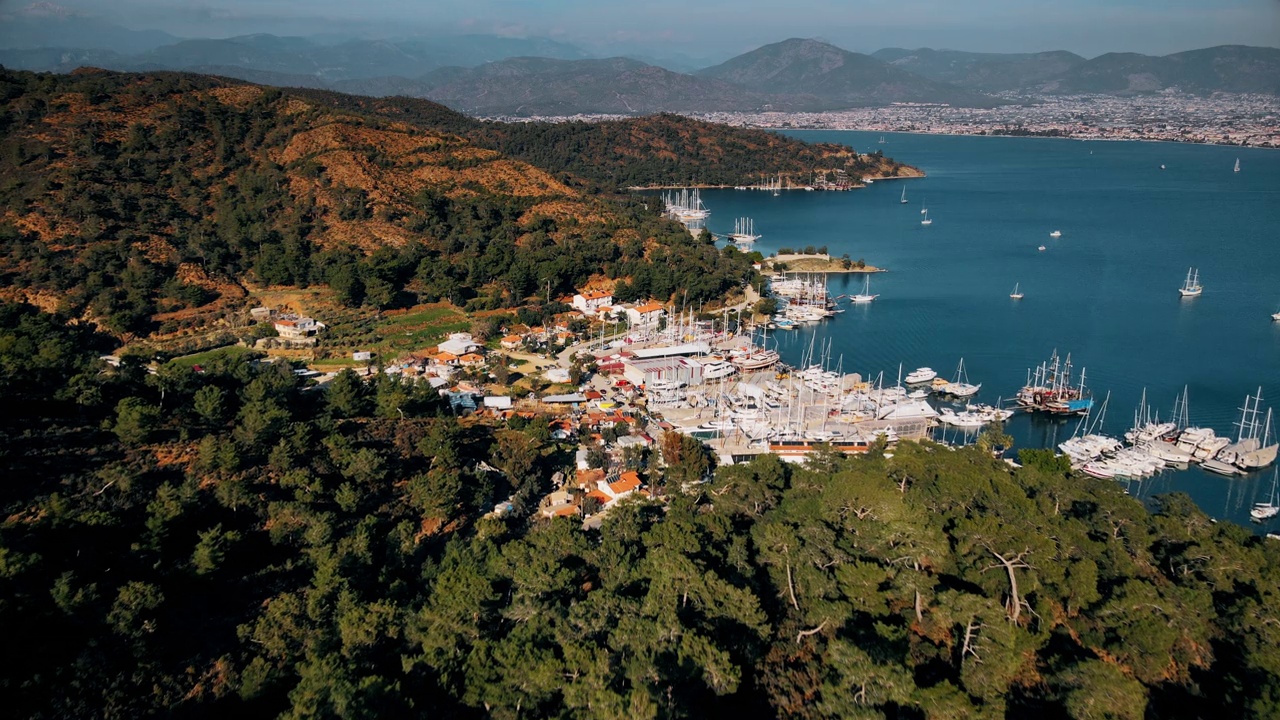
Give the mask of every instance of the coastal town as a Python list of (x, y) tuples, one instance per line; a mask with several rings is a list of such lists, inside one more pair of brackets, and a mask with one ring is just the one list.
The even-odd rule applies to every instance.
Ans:
[[(1005, 104), (982, 108), (928, 103), (895, 103), (888, 106), (844, 109), (822, 112), (786, 112), (780, 111), (685, 113), (690, 117), (737, 127), (772, 129), (809, 129), (923, 133), (947, 135), (1027, 135), (1092, 140), (1144, 140), (1280, 148), (1280, 98), (1269, 95), (1217, 93), (1208, 97), (1170, 92), (1148, 95), (997, 95)], [(491, 118), (505, 122), (586, 122), (621, 119), (620, 115), (576, 115), (572, 116), (502, 117)]]

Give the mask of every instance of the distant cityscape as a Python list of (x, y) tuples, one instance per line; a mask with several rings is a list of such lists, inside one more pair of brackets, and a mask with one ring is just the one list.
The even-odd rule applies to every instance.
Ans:
[[(885, 107), (856, 108), (821, 112), (726, 112), (680, 113), (689, 117), (739, 127), (770, 129), (816, 129), (972, 135), (1023, 135), (1091, 139), (1168, 141), (1280, 148), (1280, 98), (1268, 95), (1219, 93), (1206, 97), (1175, 93), (1165, 93), (1153, 96), (1119, 97), (1112, 95), (1031, 96), (1009, 94), (1002, 97), (1012, 104), (989, 108), (957, 107), (938, 104), (900, 103)], [(493, 117), (488, 119), (510, 122), (552, 121), (598, 121), (628, 117), (623, 115), (578, 114), (569, 116)]]

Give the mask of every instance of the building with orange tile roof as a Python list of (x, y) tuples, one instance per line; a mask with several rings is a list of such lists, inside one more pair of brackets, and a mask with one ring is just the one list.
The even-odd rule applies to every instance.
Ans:
[(642, 484), (638, 474), (634, 471), (627, 471), (622, 473), (617, 480), (611, 483), (601, 483), (599, 487), (602, 492), (610, 495), (612, 499), (618, 499), (626, 496), (638, 490)]
[(665, 309), (660, 303), (651, 300), (645, 304), (626, 309), (626, 313), (629, 320), (633, 325), (645, 325), (656, 324), (665, 313)]
[(613, 305), (613, 297), (611, 293), (602, 291), (585, 291), (574, 295), (571, 304), (574, 308), (579, 310), (585, 314), (593, 315), (601, 309)]

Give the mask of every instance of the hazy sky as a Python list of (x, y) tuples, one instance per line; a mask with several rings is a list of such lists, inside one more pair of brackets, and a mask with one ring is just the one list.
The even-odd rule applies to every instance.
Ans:
[[(160, 29), (186, 37), (218, 37), (255, 32), (282, 34), (346, 33), (372, 37), (433, 33), (471, 32), (554, 37), (601, 54), (677, 54), (721, 58), (789, 37), (819, 37), (851, 50), (867, 52), (884, 47), (927, 47), (1000, 52), (1067, 49), (1090, 57), (1110, 50), (1160, 54), (1221, 44), (1280, 45), (1280, 0), (314, 0), (64, 0), (58, 5), (106, 17), (133, 29)], [(30, 4), (31, 0), (0, 0), (0, 8), (11, 10)]]

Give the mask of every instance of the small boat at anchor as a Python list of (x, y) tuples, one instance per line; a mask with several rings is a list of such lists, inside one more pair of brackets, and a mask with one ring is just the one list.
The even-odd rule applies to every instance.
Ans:
[(1183, 286), (1179, 290), (1180, 297), (1195, 297), (1201, 295), (1203, 290), (1198, 278), (1198, 270), (1190, 267)]
[(870, 274), (866, 274), (864, 281), (864, 288), (862, 293), (850, 296), (850, 301), (854, 304), (869, 304), (879, 296), (871, 294), (869, 288)]

